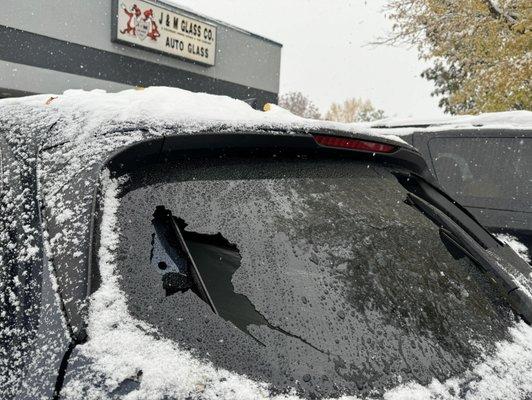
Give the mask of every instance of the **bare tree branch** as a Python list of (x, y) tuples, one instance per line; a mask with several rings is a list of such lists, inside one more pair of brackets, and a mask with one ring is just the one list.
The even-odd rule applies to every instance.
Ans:
[(491, 14), (496, 18), (501, 18), (505, 20), (511, 25), (515, 24), (517, 22), (517, 18), (505, 12), (492, 0), (484, 0), (484, 1), (488, 8)]

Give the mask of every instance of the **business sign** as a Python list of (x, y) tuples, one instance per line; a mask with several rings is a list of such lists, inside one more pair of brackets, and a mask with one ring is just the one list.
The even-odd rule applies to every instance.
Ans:
[(114, 40), (141, 47), (211, 66), (215, 65), (216, 37), (216, 26), (207, 23), (158, 6), (153, 3), (140, 0), (115, 0), (114, 16), (117, 20), (114, 26), (115, 31), (113, 36)]

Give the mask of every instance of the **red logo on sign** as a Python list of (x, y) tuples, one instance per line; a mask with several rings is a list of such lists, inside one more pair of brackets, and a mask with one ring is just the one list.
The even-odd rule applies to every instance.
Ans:
[(138, 37), (141, 41), (148, 37), (155, 42), (160, 35), (157, 24), (153, 16), (153, 11), (150, 7), (143, 12), (135, 3), (129, 11), (122, 2), (121, 7), (128, 17), (128, 20), (125, 28), (119, 31), (122, 34), (127, 34)]

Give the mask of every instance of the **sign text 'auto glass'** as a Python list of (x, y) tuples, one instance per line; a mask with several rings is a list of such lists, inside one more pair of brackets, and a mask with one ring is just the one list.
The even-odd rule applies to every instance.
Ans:
[(115, 0), (118, 5), (116, 40), (129, 43), (201, 63), (209, 65), (215, 65), (216, 31), (215, 26), (154, 5), (154, 4), (140, 0)]

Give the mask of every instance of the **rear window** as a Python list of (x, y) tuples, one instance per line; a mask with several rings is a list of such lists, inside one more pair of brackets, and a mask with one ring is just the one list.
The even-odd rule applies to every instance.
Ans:
[(256, 159), (215, 157), (190, 159), (162, 165), (131, 175), (122, 192), (118, 214), (121, 236), (118, 252), (120, 283), (128, 299), (130, 314), (156, 327), (159, 333), (216, 366), (243, 374), (283, 391), (293, 389), (305, 396), (329, 397), (345, 394), (379, 393), (404, 381), (415, 380), (426, 385), (434, 378), (442, 380), (464, 371), (481, 352), (493, 348), (495, 342), (507, 337), (507, 329), (513, 318), (506, 303), (470, 260), (441, 241), (439, 229), (421, 213), (405, 203), (407, 193), (390, 168), (351, 160), (261, 158)]
[(435, 138), (429, 141), (429, 146), (434, 167), (438, 180), (445, 189), (465, 205), (475, 207), (484, 207), (508, 210), (532, 212), (532, 204), (530, 200), (532, 196), (532, 139), (526, 138)]

